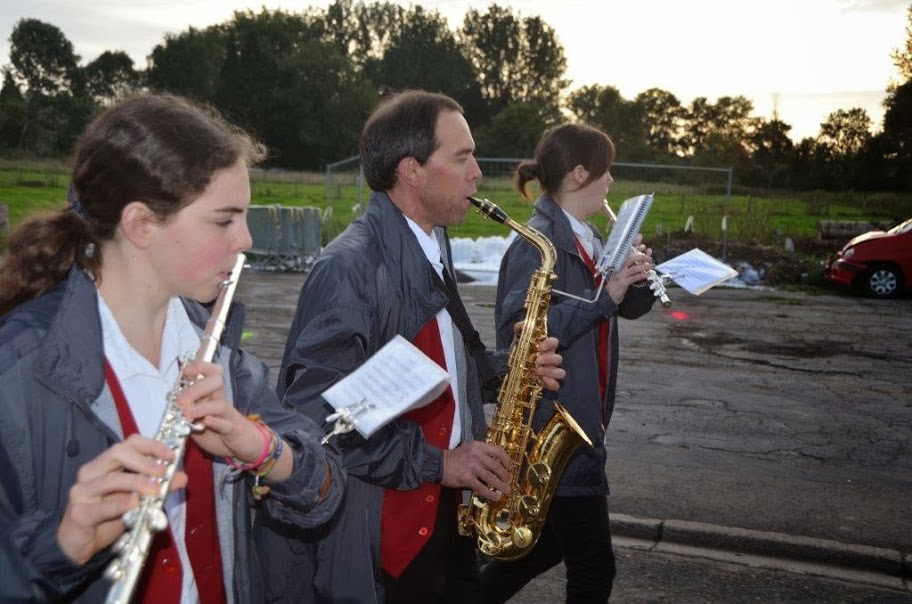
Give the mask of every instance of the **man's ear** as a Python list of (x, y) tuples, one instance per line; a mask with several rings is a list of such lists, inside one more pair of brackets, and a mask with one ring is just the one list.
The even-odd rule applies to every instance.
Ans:
[(398, 180), (407, 185), (414, 188), (420, 185), (422, 172), (420, 163), (414, 157), (406, 157), (401, 160), (397, 166)]
[(152, 211), (145, 203), (138, 201), (134, 201), (127, 204), (122, 211), (121, 215), (121, 219), (119, 227), (127, 239), (137, 247), (144, 248), (149, 245), (151, 238), (153, 227), (157, 226), (160, 222)]

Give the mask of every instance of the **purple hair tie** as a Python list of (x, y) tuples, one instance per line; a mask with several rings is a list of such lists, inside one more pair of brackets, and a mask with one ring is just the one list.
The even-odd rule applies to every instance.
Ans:
[(74, 212), (84, 220), (88, 220), (88, 216), (77, 195), (74, 185), (71, 182), (67, 191), (67, 200)]

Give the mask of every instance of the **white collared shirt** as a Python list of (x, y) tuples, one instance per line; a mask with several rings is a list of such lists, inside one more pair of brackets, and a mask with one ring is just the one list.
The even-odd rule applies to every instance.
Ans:
[[(458, 408), (459, 404), (458, 395), (459, 391), (455, 356), (454, 325), (451, 317), (445, 307), (436, 316), (444, 353), (445, 360), (450, 378), (450, 383), (455, 404), (453, 423), (450, 438), (449, 449), (458, 446), (461, 440), (461, 415)], [(422, 250), (440, 278), (443, 279), (443, 267), (439, 244), (436, 238), (428, 234), (412, 220), (405, 215), (406, 222), (415, 235)]]
[(574, 234), (578, 240), (594, 262), (598, 261), (601, 251), (594, 234), (589, 226), (576, 218), (568, 212), (562, 208), (562, 210), (569, 221)]
[[(200, 345), (200, 340), (181, 302), (176, 296), (170, 300), (162, 337), (160, 364), (157, 368), (128, 342), (110, 309), (99, 292), (98, 307), (102, 325), (104, 353), (118, 379), (140, 434), (152, 438), (158, 431), (166, 405), (167, 396), (177, 383), (180, 373), (178, 360), (196, 352)], [(170, 494), (165, 501), (165, 509), (180, 558), (182, 571), (182, 604), (192, 604), (199, 602), (195, 581), (187, 553), (184, 538), (186, 515), (185, 491), (181, 489)]]

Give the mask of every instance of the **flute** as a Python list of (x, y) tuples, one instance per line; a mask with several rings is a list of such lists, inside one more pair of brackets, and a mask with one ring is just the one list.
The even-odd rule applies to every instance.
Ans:
[[(647, 275), (647, 279), (649, 283), (649, 287), (652, 291), (655, 297), (658, 297), (663, 307), (668, 309), (673, 304), (667, 294), (663, 279), (655, 270), (650, 269)], [(613, 224), (617, 222), (617, 217), (609, 205), (606, 199), (603, 199), (603, 207)], [(639, 254), (639, 252), (634, 245), (631, 250), (634, 253)]]

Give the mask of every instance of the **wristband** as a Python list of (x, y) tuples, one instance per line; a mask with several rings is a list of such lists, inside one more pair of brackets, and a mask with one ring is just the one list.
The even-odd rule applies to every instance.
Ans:
[(276, 435), (269, 427), (265, 425), (257, 414), (252, 414), (247, 417), (257, 427), (264, 439), (263, 448), (258, 458), (254, 461), (250, 463), (246, 463), (234, 457), (225, 457), (225, 462), (231, 467), (240, 472), (255, 470), (264, 464), (270, 454), (274, 452), (273, 445), (273, 439)]

